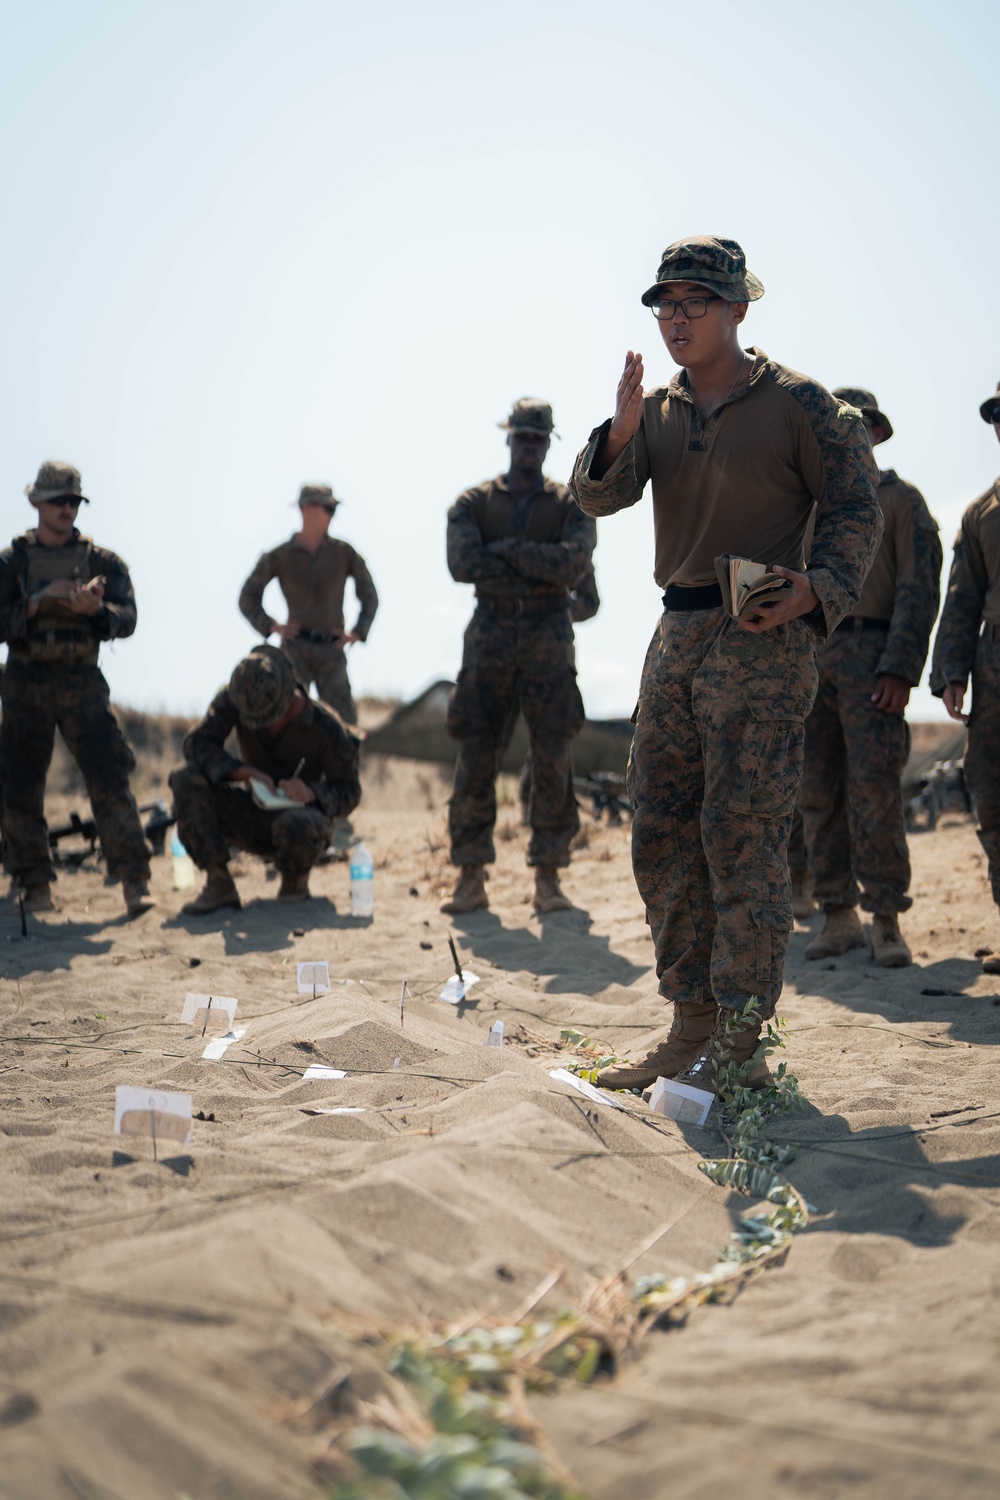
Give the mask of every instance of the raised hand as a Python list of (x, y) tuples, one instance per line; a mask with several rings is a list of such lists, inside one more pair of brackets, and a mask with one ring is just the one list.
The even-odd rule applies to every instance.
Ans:
[(643, 390), (642, 384), (644, 371), (641, 354), (629, 350), (627, 354), (624, 369), (617, 388), (615, 414), (603, 443), (592, 464), (591, 472), (594, 479), (599, 480), (625, 449), (638, 430), (642, 416)]

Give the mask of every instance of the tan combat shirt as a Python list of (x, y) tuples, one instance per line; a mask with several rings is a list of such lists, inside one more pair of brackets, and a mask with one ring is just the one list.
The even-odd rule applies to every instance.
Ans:
[(939, 603), (942, 554), (937, 525), (919, 491), (891, 470), (881, 472), (877, 494), (884, 521), (882, 540), (852, 617), (885, 621), (888, 625), (886, 648), (879, 661), (876, 672), (896, 674), (915, 686), (920, 680)]
[(981, 625), (1000, 626), (1000, 484), (999, 480), (969, 506), (963, 517), (956, 541), (945, 601), (934, 647), (931, 677), (931, 691), (940, 697), (949, 682), (966, 683), (971, 672)]
[(715, 557), (727, 553), (803, 571), (804, 541), (814, 502), (818, 508), (808, 576), (824, 610), (821, 633), (827, 634), (856, 603), (881, 531), (881, 515), (875, 495), (878, 473), (859, 412), (838, 402), (822, 386), (750, 349), (755, 361), (748, 379), (703, 423), (689, 395), (684, 370), (668, 384), (646, 392), (640, 431), (598, 481), (591, 476), (591, 466), (610, 425), (610, 420), (594, 431), (574, 467), (572, 487), (582, 508), (593, 516), (606, 516), (638, 501), (648, 480), (652, 481), (655, 546), (654, 576), (658, 585), (702, 586), (716, 582)]
[(262, 555), (243, 586), (239, 598), (239, 610), (263, 636), (270, 635), (276, 623), (263, 607), (263, 594), (268, 584), (276, 577), (287, 604), (289, 618), (297, 620), (303, 629), (337, 635), (344, 631), (344, 595), (347, 579), (352, 578), (359, 605), (359, 615), (352, 632), (362, 641), (366, 640), (378, 607), (378, 594), (364, 561), (352, 546), (339, 538), (326, 536), (314, 555), (293, 538)]

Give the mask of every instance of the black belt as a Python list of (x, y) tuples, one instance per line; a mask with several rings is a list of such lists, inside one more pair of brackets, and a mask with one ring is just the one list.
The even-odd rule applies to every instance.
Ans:
[(835, 631), (844, 631), (849, 632), (871, 630), (888, 630), (891, 624), (890, 620), (850, 616), (843, 620), (835, 627)]
[(500, 616), (518, 617), (529, 614), (548, 614), (568, 609), (571, 602), (568, 595), (553, 596), (502, 598), (495, 596), (477, 596), (477, 608)]
[(669, 585), (662, 597), (663, 606), (666, 611), (685, 612), (721, 608), (723, 604), (721, 587), (716, 583), (698, 587), (685, 587)]
[(330, 632), (316, 631), (300, 628), (294, 639), (316, 644), (330, 645), (340, 641), (343, 631)]

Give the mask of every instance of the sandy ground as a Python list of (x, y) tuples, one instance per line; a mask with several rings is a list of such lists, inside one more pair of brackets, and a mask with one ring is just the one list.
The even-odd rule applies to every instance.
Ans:
[[(245, 909), (213, 918), (181, 918), (168, 859), (154, 861), (155, 910), (129, 921), (94, 863), (59, 879), (60, 911), (31, 919), (26, 941), (11, 903), (0, 905), (0, 1148), (0, 1495), (5, 1500), (307, 1500), (325, 1493), (345, 1391), (378, 1404), (379, 1362), (362, 1336), (516, 1312), (550, 1270), (564, 1271), (553, 1301), (582, 1297), (594, 1279), (617, 1270), (658, 1226), (672, 1225), (634, 1270), (686, 1273), (710, 1268), (747, 1200), (711, 1185), (696, 1168), (702, 1156), (724, 1154), (719, 1135), (594, 1108), (548, 1077), (560, 1028), (572, 1023), (617, 1051), (638, 1050), (662, 1026), (648, 940), (629, 867), (628, 830), (589, 823), (565, 884), (579, 909), (540, 921), (531, 914), (523, 837), (512, 800), (503, 805), (491, 911), (453, 922), (462, 961), (482, 978), (460, 1010), (435, 998), (451, 967), (438, 899), (447, 881), (443, 811), (446, 783), (433, 768), (375, 761), (355, 824), (376, 857), (375, 922), (350, 918), (344, 865), (317, 871), (310, 904), (279, 904), (259, 861), (236, 866)], [(803, 960), (806, 927), (794, 936), (783, 1008), (808, 1109), (774, 1128), (801, 1148), (788, 1176), (820, 1212), (781, 1267), (754, 1278), (731, 1305), (699, 1308), (680, 1330), (652, 1334), (614, 1379), (536, 1399), (535, 1415), (591, 1500), (772, 1495), (920, 1499), (1000, 1495), (1000, 1325), (996, 1247), (1000, 1226), (1000, 981), (981, 974), (975, 950), (1000, 943), (978, 843), (966, 819), (949, 815), (936, 833), (913, 837), (915, 907), (904, 926), (919, 959), (911, 970), (877, 971), (864, 951), (815, 965)], [(116, 1083), (187, 1091), (199, 1114), (191, 1147), (162, 1149), (112, 1135)], [(205, 1042), (178, 1018), (187, 991), (238, 996), (247, 1034), (218, 1061), (201, 1060)], [(333, 992), (316, 1000), (296, 994), (296, 962), (329, 959)], [(302, 1082), (310, 1061), (346, 1069), (344, 1080)], [(508, 1029), (502, 1054), (482, 1047), (496, 1018)], [(310, 1116), (305, 1107), (361, 1107), (360, 1115)], [(53, 818), (76, 804), (54, 797)]]

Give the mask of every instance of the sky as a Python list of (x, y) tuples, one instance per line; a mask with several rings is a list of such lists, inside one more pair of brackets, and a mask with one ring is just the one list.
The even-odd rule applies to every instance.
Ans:
[[(22, 491), (45, 458), (74, 462), (92, 501), (80, 525), (129, 562), (140, 608), (137, 635), (101, 653), (116, 702), (195, 715), (257, 638), (235, 607), (240, 585), (261, 552), (292, 534), (299, 484), (324, 479), (344, 501), (334, 527), (366, 557), (383, 601), (369, 640), (348, 658), (355, 692), (406, 697), (457, 671), (472, 590), (451, 581), (444, 556), (445, 510), (460, 491), (506, 467), (501, 421), (515, 398), (531, 393), (553, 403), (558, 433), (546, 470), (563, 481), (591, 429), (610, 414), (625, 349), (641, 349), (651, 383), (674, 373), (641, 297), (666, 244), (690, 232), (736, 237), (767, 291), (745, 322), (746, 342), (828, 384), (872, 389), (896, 430), (878, 459), (920, 487), (941, 526), (947, 559), (962, 510), (1000, 471), (996, 438), (977, 411), (1000, 377), (995, 77), (1000, 11), (996, 4), (840, 0), (836, 7), (761, 0), (756, 5), (515, 1), (485, 8), (444, 0), (362, 7), (333, 0), (32, 0), (0, 0), (0, 182), (7, 229), (0, 246), (6, 353), (0, 376), (6, 431), (0, 450), (0, 535), (15, 536), (35, 520)], [(580, 682), (592, 718), (631, 713), (646, 645), (658, 617), (649, 495), (631, 512), (599, 522), (596, 561), (603, 608), (576, 636)], [(911, 719), (943, 716), (924, 685), (912, 697)]]

